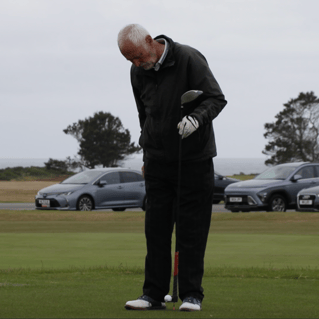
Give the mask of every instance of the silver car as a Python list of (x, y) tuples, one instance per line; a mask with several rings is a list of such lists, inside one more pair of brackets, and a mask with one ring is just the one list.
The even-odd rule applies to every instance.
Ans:
[(35, 197), (35, 203), (36, 209), (49, 210), (75, 210), (88, 211), (96, 209), (112, 209), (115, 211), (123, 211), (127, 208), (135, 208), (139, 207), (145, 210), (146, 200), (145, 183), (143, 178), (141, 172), (122, 168), (104, 168), (100, 169), (91, 169), (76, 174), (70, 177), (58, 184), (52, 185), (40, 190)]
[(298, 206), (297, 211), (318, 212), (319, 210), (319, 186), (315, 186), (317, 187), (313, 187), (302, 190), (298, 193), (297, 198), (297, 204)]
[(298, 163), (293, 163), (281, 164), (270, 168), (253, 179), (231, 184), (225, 188), (225, 208), (234, 212), (238, 212), (259, 211), (263, 210), (268, 211), (284, 211), (297, 208), (297, 194), (303, 189), (313, 187), (319, 184), (319, 163), (314, 163), (300, 162)]

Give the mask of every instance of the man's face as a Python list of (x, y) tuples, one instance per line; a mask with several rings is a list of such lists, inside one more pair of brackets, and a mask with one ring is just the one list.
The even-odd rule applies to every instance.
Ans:
[(149, 43), (145, 42), (145, 46), (141, 45), (139, 46), (135, 46), (131, 41), (127, 40), (121, 51), (125, 58), (131, 62), (137, 67), (141, 67), (145, 69), (145, 70), (149, 70), (153, 68), (155, 65), (157, 61), (157, 57), (156, 52)]

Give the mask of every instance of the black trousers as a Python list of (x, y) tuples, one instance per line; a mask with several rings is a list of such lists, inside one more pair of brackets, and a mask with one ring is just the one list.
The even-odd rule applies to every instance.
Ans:
[[(191, 296), (201, 300), (204, 298), (203, 289), (201, 285), (204, 271), (204, 257), (211, 219), (214, 179), (214, 169), (212, 159), (199, 162), (192, 162), (182, 163), (181, 179), (180, 213), (177, 217), (177, 242), (179, 254), (179, 296), (181, 300), (187, 297)], [(169, 293), (172, 268), (172, 258), (171, 254), (172, 236), (176, 206), (178, 171), (178, 163), (168, 164), (152, 160), (147, 160), (144, 165), (145, 169), (145, 178), (147, 201), (145, 224), (145, 230), (147, 246), (147, 254), (145, 262), (145, 279), (143, 289), (143, 293), (158, 301), (162, 301), (165, 295)]]

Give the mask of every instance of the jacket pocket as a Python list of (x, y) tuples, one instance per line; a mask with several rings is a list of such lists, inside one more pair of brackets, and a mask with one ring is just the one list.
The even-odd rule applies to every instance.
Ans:
[(206, 125), (204, 125), (197, 130), (189, 136), (182, 141), (183, 145), (182, 146), (182, 155), (185, 159), (189, 157), (191, 158), (196, 157), (200, 157), (205, 149), (209, 140), (210, 134), (211, 133), (210, 126)]
[(144, 126), (140, 136), (139, 143), (143, 149), (145, 149), (151, 152), (153, 150), (157, 150), (160, 148), (159, 147), (158, 143), (154, 137), (155, 134), (154, 129), (152, 131), (152, 125), (154, 128), (155, 124), (155, 123), (150, 120), (150, 118), (147, 118), (144, 124)]

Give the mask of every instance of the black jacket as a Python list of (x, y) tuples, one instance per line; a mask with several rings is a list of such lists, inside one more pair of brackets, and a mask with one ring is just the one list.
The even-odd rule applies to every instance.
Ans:
[(181, 100), (182, 94), (190, 90), (201, 90), (205, 93), (196, 101), (196, 105), (191, 105), (190, 109), (186, 109), (184, 115), (189, 114), (195, 117), (198, 121), (200, 126), (193, 134), (182, 140), (182, 161), (197, 161), (204, 160), (217, 155), (212, 121), (221, 111), (227, 103), (223, 94), (209, 67), (205, 58), (199, 51), (186, 45), (182, 45), (163, 35), (160, 35), (154, 39), (165, 38), (169, 43), (169, 51), (159, 71), (152, 70), (145, 70), (132, 65), (131, 72), (131, 81), (139, 115), (140, 125), (142, 130), (139, 142), (144, 152), (144, 158), (160, 160), (167, 162), (178, 161), (178, 146), (179, 136), (177, 126), (180, 120)]

